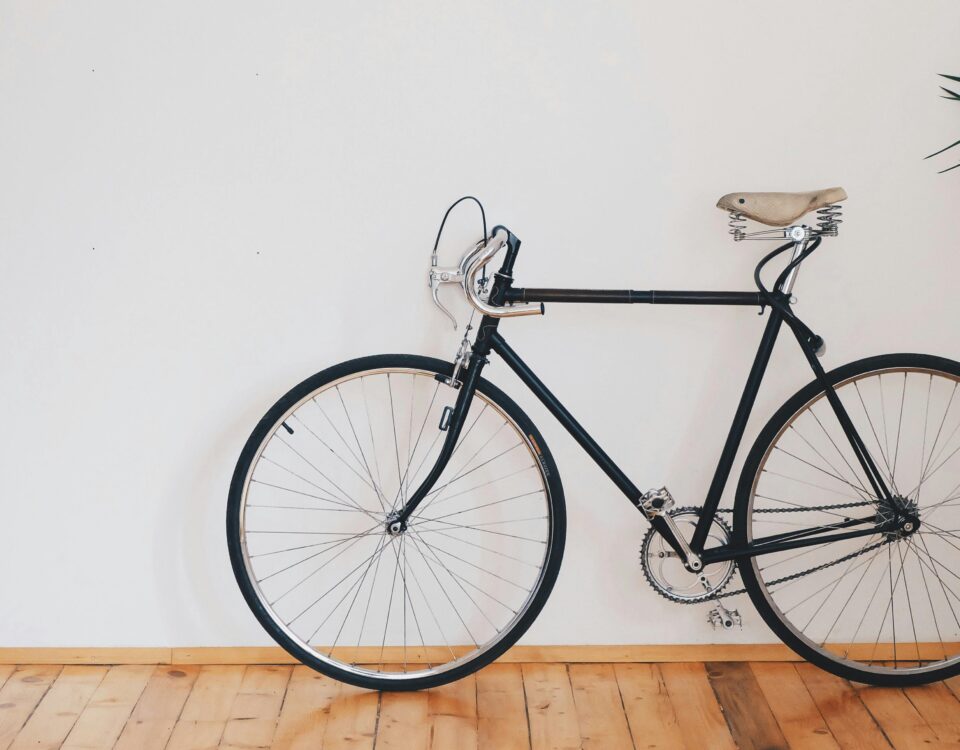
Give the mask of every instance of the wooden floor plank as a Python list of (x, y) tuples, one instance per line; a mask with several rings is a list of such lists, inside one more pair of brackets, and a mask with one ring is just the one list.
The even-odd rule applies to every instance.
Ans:
[(246, 666), (235, 666), (208, 665), (201, 668), (170, 737), (166, 750), (193, 750), (197, 748), (214, 748), (218, 746), (243, 679)]
[(867, 749), (960, 748), (960, 679), (905, 690), (854, 685), (805, 663), (523, 664), (501, 663), (456, 682), (426, 691), (382, 694), (338, 683), (301, 665), (216, 666), (118, 665), (113, 667), (44, 665), (0, 669), (0, 750), (33, 750), (114, 748), (124, 750), (300, 750), (314, 749), (389, 750), (537, 750), (541, 748), (683, 749), (716, 748)]
[(220, 745), (223, 750), (232, 750), (236, 748), (258, 748), (269, 749), (272, 745), (283, 700), (293, 667), (285, 666), (251, 666), (246, 669), (238, 694), (234, 700), (229, 719), (224, 730)]
[(431, 750), (478, 750), (477, 683), (475, 674), (469, 676), (450, 684), (430, 689), (428, 693), (428, 718), (431, 726), (430, 739)]
[(27, 665), (17, 668), (11, 672), (0, 690), (0, 750), (7, 750), (20, 730), (60, 673), (61, 669), (60, 665), (38, 666)]
[(379, 721), (377, 727), (376, 744), (377, 750), (427, 750), (430, 745), (430, 723), (428, 717), (428, 696), (426, 692), (393, 692), (381, 694)]
[(613, 666), (609, 664), (577, 664), (569, 666), (569, 672), (584, 750), (599, 750), (603, 748), (631, 748), (633, 744)]
[(339, 689), (339, 683), (304, 666), (300, 665), (294, 668), (287, 689), (280, 715), (273, 745), (273, 750), (311, 750), (321, 747), (332, 703)]
[(161, 665), (156, 667), (118, 740), (115, 750), (161, 750), (165, 748), (199, 672), (199, 666), (177, 666)]
[(941, 682), (927, 685), (907, 688), (903, 691), (917, 711), (936, 734), (941, 743), (948, 743), (960, 745), (960, 703), (948, 687)]
[(154, 670), (151, 665), (121, 665), (111, 667), (102, 680), (63, 744), (64, 750), (97, 748), (110, 749), (116, 743)]
[(198, 720), (189, 720), (187, 721), (178, 721), (165, 750), (215, 750), (219, 747), (219, 743), (226, 722), (217, 722)]
[(16, 667), (12, 664), (0, 664), (0, 689), (4, 685), (9, 676), (12, 674)]
[(944, 683), (959, 700), (960, 698), (960, 675), (945, 679)]
[(614, 670), (635, 747), (647, 749), (672, 749), (685, 747), (679, 728), (676, 715), (658, 666), (654, 664), (616, 664)]
[(872, 716), (863, 704), (854, 688), (845, 680), (826, 672), (811, 664), (796, 664), (796, 669), (833, 736), (841, 748), (855, 750), (862, 748), (866, 750), (890, 748), (890, 744)]
[(478, 744), (480, 748), (496, 748), (506, 750), (529, 750), (530, 742), (521, 665), (496, 663), (478, 672), (476, 676), (477, 690)]
[(85, 667), (65, 666), (62, 671), (18, 734), (11, 746), (11, 750), (54, 750), (61, 746), (107, 672), (108, 667)]
[(834, 738), (793, 663), (754, 663), (750, 667), (777, 722), (790, 747), (796, 750), (838, 750), (839, 745)]
[(567, 668), (565, 664), (523, 664), (522, 668), (523, 682), (526, 699), (531, 743), (533, 750), (562, 750), (581, 747), (580, 729)]
[(943, 747), (935, 733), (906, 697), (901, 690), (893, 688), (856, 687), (857, 692), (861, 700), (896, 750), (912, 750), (922, 748)]
[(380, 695), (375, 692), (348, 685), (342, 683), (332, 704), (324, 736), (323, 745), (324, 750), (339, 750), (344, 747), (353, 750), (372, 750), (376, 736)]
[(787, 742), (748, 663), (707, 663), (705, 665), (711, 686), (722, 709), (728, 726), (735, 742), (743, 750), (759, 750), (763, 748), (786, 750)]
[(711, 748), (711, 750), (735, 750), (736, 746), (724, 719), (722, 711), (710, 685), (705, 667), (702, 663), (674, 663), (659, 665), (675, 711), (682, 719), (679, 725), (687, 748)]

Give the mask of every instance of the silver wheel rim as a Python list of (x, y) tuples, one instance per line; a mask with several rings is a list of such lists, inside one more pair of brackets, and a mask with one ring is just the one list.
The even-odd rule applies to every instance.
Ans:
[[(449, 465), (399, 537), (386, 533), (386, 518), (425, 477), (446, 434), (436, 429), (444, 405), (452, 404), (457, 392), (436, 381), (434, 372), (413, 368), (380, 368), (349, 375), (321, 386), (298, 401), (272, 425), (253, 456), (243, 482), (239, 513), (240, 547), (248, 582), (270, 620), (286, 637), (317, 660), (358, 677), (405, 681), (443, 674), (478, 659), (502, 642), (528, 611), (546, 575), (554, 532), (550, 492), (537, 444), (489, 397), (478, 391)], [(286, 606), (286, 601), (309, 591), (306, 600), (319, 590), (322, 596), (305, 609)], [(384, 384), (391, 413), (374, 415)], [(389, 591), (389, 601), (377, 627), (371, 627), (383, 605), (382, 592)], [(346, 633), (363, 611), (359, 634)], [(463, 627), (459, 635), (449, 621), (455, 616)], [(266, 522), (264, 515), (298, 519)], [(324, 516), (323, 524), (302, 518)], [(393, 444), (377, 439), (392, 434)], [(393, 566), (391, 583), (383, 575)]]
[[(914, 498), (921, 530), (898, 539), (877, 534), (837, 543), (751, 558), (750, 562), (766, 603), (796, 638), (826, 658), (850, 668), (879, 675), (918, 675), (951, 667), (960, 659), (960, 478), (960, 378), (938, 370), (919, 367), (889, 367), (855, 375), (834, 386), (886, 482), (905, 506)], [(784, 494), (784, 487), (805, 485), (827, 499), (826, 504), (849, 504), (876, 501), (825, 399), (822, 391), (798, 409), (771, 440), (753, 480), (748, 505), (747, 540), (784, 531), (784, 526), (764, 519), (758, 510), (798, 505), (797, 497)], [(802, 525), (828, 524), (888, 509), (864, 505), (817, 512), (791, 511), (784, 516), (807, 516)], [(820, 571), (777, 585), (772, 583), (804, 568), (831, 562)], [(803, 466), (803, 475), (790, 477), (783, 466)], [(903, 415), (910, 403), (921, 406), (919, 415)], [(777, 460), (776, 453), (787, 454), (789, 460)]]

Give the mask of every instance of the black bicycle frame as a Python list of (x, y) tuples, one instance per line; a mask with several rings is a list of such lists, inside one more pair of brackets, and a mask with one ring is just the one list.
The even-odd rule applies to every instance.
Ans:
[[(512, 288), (513, 267), (520, 247), (520, 240), (508, 232), (507, 252), (502, 267), (494, 277), (489, 299), (495, 307), (516, 302), (722, 305), (757, 306), (762, 311), (771, 302), (768, 319), (703, 505), (703, 509), (688, 547), (706, 564), (874, 534), (894, 528), (892, 522), (879, 523), (876, 516), (848, 519), (843, 522), (755, 539), (742, 548), (728, 545), (704, 550), (710, 526), (713, 522), (781, 327), (786, 322), (794, 333), (815, 376), (819, 380), (848, 440), (877, 497), (890, 500), (890, 492), (819, 362), (809, 336), (810, 331), (787, 307), (787, 297), (777, 288), (774, 292), (601, 290)], [(499, 318), (484, 315), (479, 325), (469, 361), (460, 378), (458, 398), (444, 427), (448, 433), (434, 467), (395, 518), (403, 524), (439, 479), (456, 445), (481, 374), (491, 352), (500, 356), (628, 499), (632, 502), (685, 561), (683, 546), (661, 514), (651, 514), (643, 508), (643, 493), (498, 333)], [(847, 530), (863, 524), (866, 528)]]

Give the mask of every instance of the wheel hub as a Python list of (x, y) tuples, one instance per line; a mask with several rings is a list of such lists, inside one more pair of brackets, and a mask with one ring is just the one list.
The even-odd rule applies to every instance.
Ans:
[(393, 536), (398, 536), (404, 532), (407, 528), (406, 523), (400, 519), (400, 512), (395, 511), (387, 516), (385, 523), (385, 530), (388, 535)]
[(881, 500), (878, 507), (877, 518), (878, 523), (882, 525), (891, 525), (892, 528), (884, 532), (889, 539), (894, 540), (905, 538), (917, 532), (921, 524), (916, 500), (899, 495), (895, 495), (888, 500)]

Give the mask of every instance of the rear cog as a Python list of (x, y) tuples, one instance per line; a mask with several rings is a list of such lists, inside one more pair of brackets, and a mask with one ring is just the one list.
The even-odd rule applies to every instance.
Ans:
[[(645, 577), (653, 589), (663, 597), (673, 602), (689, 604), (709, 601), (727, 586), (735, 571), (735, 562), (731, 560), (706, 565), (698, 574), (687, 570), (680, 557), (652, 526), (645, 535), (641, 545), (640, 562)], [(672, 508), (668, 513), (687, 538), (691, 537), (701, 514), (701, 508), (691, 507)], [(731, 529), (723, 520), (715, 516), (708, 531), (707, 547), (719, 546), (729, 544), (731, 537)]]

